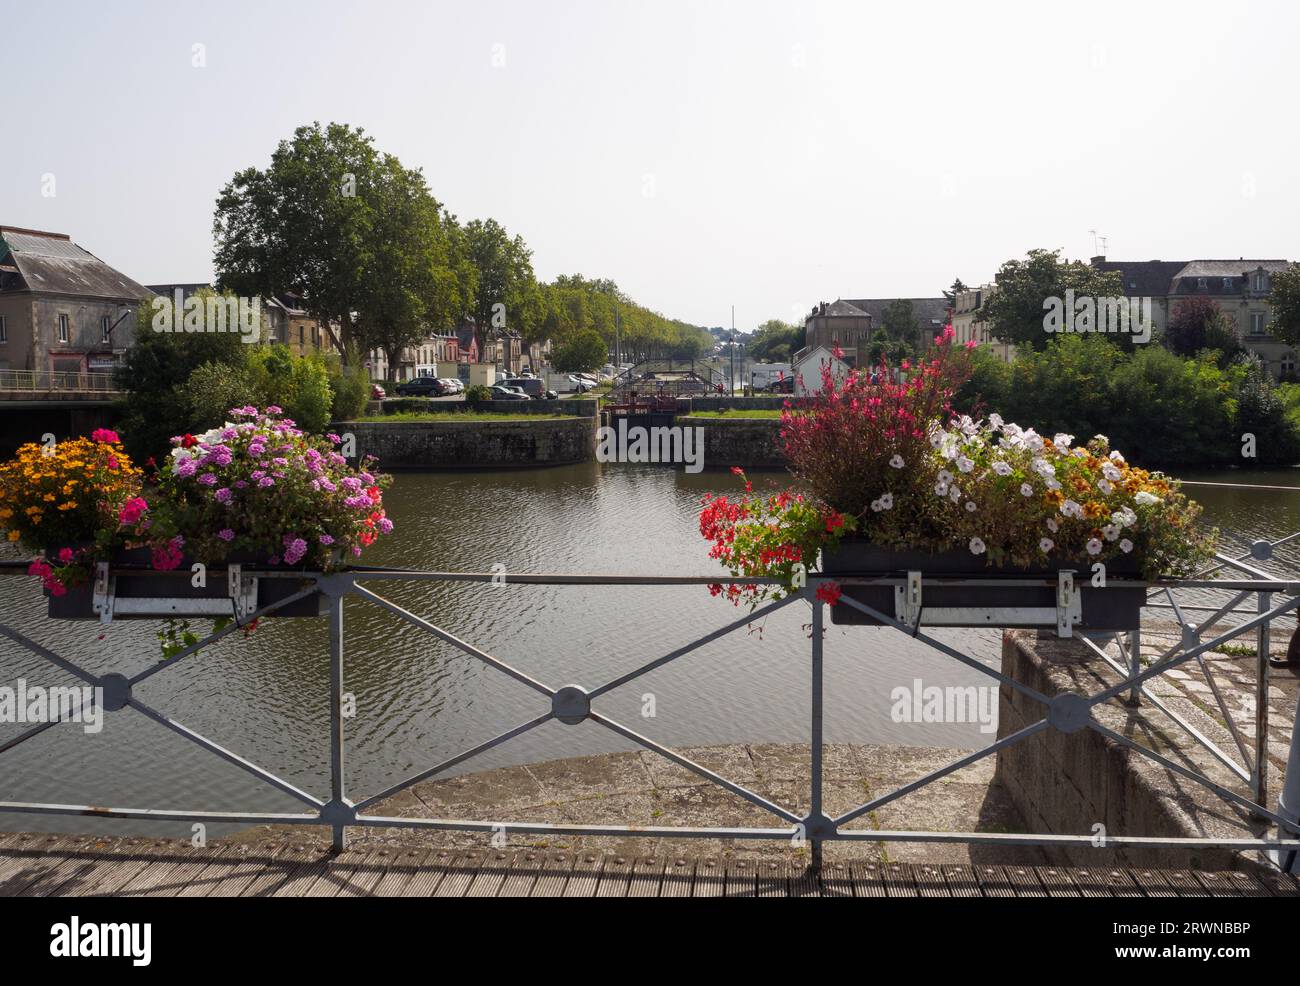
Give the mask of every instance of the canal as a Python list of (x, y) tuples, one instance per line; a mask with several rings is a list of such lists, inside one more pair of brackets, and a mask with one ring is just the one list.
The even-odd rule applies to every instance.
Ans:
[[(398, 603), (551, 685), (603, 683), (736, 618), (737, 610), (700, 587), (564, 587), (509, 585), (509, 572), (699, 575), (715, 572), (695, 521), (702, 494), (738, 487), (725, 471), (691, 475), (663, 468), (588, 464), (547, 470), (482, 473), (400, 474), (386, 499), (396, 532), (365, 559), (372, 564), (440, 570), (506, 571), (506, 584), (370, 583)], [(367, 603), (351, 599), (346, 610), (347, 690), (356, 696), (356, 715), (348, 721), (348, 787), (355, 800), (544, 711), (536, 693)], [(146, 681), (137, 694), (186, 725), (317, 795), (328, 793), (327, 621), (270, 620), (246, 640), (237, 635)], [(748, 632), (739, 631), (603, 697), (597, 707), (662, 743), (673, 745), (808, 741), (809, 607), (797, 602)], [(85, 735), (78, 724), (64, 724), (1, 756), (2, 800), (207, 810), (298, 811), (298, 804), (130, 710), (108, 716), (102, 733)], [(828, 627), (826, 646), (826, 740), (844, 742), (975, 748), (991, 741), (996, 722), (905, 722), (892, 713), (896, 688), (973, 685), (988, 688), (990, 679), (890, 630)], [(7, 578), (0, 582), (0, 617), (30, 637), (96, 672), (136, 672), (158, 660), (157, 623), (48, 622), (35, 579)], [(1300, 529), (1300, 471), (1189, 476), (1207, 481), (1289, 487), (1282, 490), (1188, 487), (1238, 554), (1255, 538), (1276, 539)], [(458, 768), (468, 770), (633, 748), (627, 742), (590, 722), (571, 728), (554, 721)], [(125, 832), (188, 836), (188, 825), (12, 815), (0, 816), (0, 829)], [(6, 641), (0, 643), (0, 684), (73, 684), (73, 679)], [(999, 631), (937, 630), (933, 634), (992, 667), (999, 662)], [(4, 722), (0, 743), (26, 727)], [(996, 693), (989, 688), (985, 709), (996, 712)], [(783, 476), (757, 475), (760, 485)]]

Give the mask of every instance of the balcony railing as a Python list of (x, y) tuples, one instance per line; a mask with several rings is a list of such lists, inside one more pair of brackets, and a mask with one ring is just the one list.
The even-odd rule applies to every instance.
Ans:
[(112, 372), (71, 372), (0, 369), (0, 394), (100, 394), (107, 395), (120, 393), (114, 384)]
[[(1220, 561), (1249, 577), (1235, 580), (1188, 579), (1143, 584), (1174, 606), (1184, 631), (1180, 643), (1145, 667), (1139, 657), (1138, 634), (1116, 635), (1122, 660), (1115, 660), (1092, 640), (1084, 641), (1119, 673), (1121, 680), (1094, 693), (1049, 696), (926, 633), (923, 615), (913, 625), (845, 596), (840, 601), (1042, 705), (1042, 718), (920, 778), (839, 814), (826, 814), (823, 798), (823, 640), (825, 605), (816, 593), (825, 578), (810, 575), (807, 586), (609, 680), (572, 684), (546, 683), (376, 592), (386, 582), (500, 583), (496, 573), (412, 571), (365, 568), (310, 576), (314, 584), (246, 616), (146, 670), (95, 675), (2, 623), (0, 635), (102, 691), (104, 712), (131, 709), (303, 804), (298, 813), (181, 810), (173, 807), (120, 807), (0, 801), (0, 811), (105, 818), (256, 825), (317, 825), (331, 828), (334, 848), (343, 850), (348, 828), (370, 827), (548, 835), (780, 840), (809, 845), (814, 866), (820, 865), (822, 845), (829, 841), (939, 843), (1063, 847), (1096, 845), (1095, 833), (1049, 834), (848, 827), (848, 823), (1041, 732), (1091, 729), (1277, 827), (1271, 838), (1174, 838), (1138, 834), (1106, 835), (1108, 847), (1271, 851), (1283, 870), (1293, 866), (1300, 847), (1300, 822), (1266, 806), (1267, 655), (1271, 622), (1300, 608), (1300, 583), (1282, 580), (1240, 560), (1222, 557)], [(810, 794), (806, 813), (776, 802), (649, 738), (599, 709), (601, 697), (789, 605), (811, 608), (809, 647)], [(371, 813), (371, 809), (410, 788), (551, 721), (599, 726), (708, 780), (774, 816), (767, 827), (584, 825), (469, 818), (403, 817)], [(348, 597), (371, 604), (529, 688), (536, 695), (535, 713), (481, 743), (420, 770), (382, 790), (358, 793), (345, 789), (345, 663), (344, 602)], [(204, 646), (238, 631), (242, 624), (318, 592), (325, 597), (329, 623), (330, 793), (319, 798), (157, 710), (138, 695), (136, 686), (190, 658)], [(1254, 749), (1231, 725), (1241, 763), (1174, 716), (1191, 737), (1234, 771), (1243, 790), (1234, 790), (1104, 725), (1093, 708), (1128, 695), (1173, 716), (1146, 687), (1158, 676), (1196, 661), (1204, 669), (1203, 655), (1248, 632), (1256, 634), (1260, 659), (1256, 688)], [(581, 587), (708, 585), (718, 577), (513, 574), (506, 584)], [(1198, 627), (1185, 621), (1172, 592), (1186, 589), (1231, 592), (1233, 600)], [(2, 755), (58, 724), (42, 721), (0, 745)], [(1254, 594), (1257, 608), (1218, 633), (1209, 629)], [(837, 579), (847, 583), (904, 586), (906, 578)], [(991, 579), (923, 579), (922, 585), (989, 584)], [(778, 585), (766, 578), (733, 578), (739, 584)], [(1254, 556), (1270, 556), (1272, 545), (1260, 541)], [(302, 578), (301, 574), (262, 572), (259, 577)], [(879, 636), (864, 636), (863, 645), (880, 644)]]

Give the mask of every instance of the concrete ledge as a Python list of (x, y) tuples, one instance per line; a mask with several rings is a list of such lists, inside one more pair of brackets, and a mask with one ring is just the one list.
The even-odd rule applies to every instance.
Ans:
[[(1095, 834), (1100, 824), (1109, 835), (1191, 838), (1248, 838), (1268, 835), (1270, 825), (1251, 821), (1246, 811), (1220, 799), (1207, 788), (1088, 728), (1067, 734), (1050, 727), (999, 752), (995, 777), (1006, 791), (1032, 831), (1063, 834)], [(1064, 693), (1093, 694), (1120, 680), (1115, 671), (1078, 641), (1038, 635), (1033, 631), (1007, 631), (1003, 640), (1002, 673), (1050, 698)], [(1177, 726), (1150, 705), (1132, 709), (1116, 700), (1093, 708), (1094, 720), (1184, 767), (1196, 771), (1232, 791), (1247, 794), (1243, 784), (1196, 745)], [(1193, 868), (1206, 870), (1259, 869), (1265, 866), (1256, 855), (1219, 850), (1072, 848), (1061, 849), (1053, 861), (1066, 865), (1116, 865)], [(1047, 708), (1034, 699), (1004, 685), (1000, 690), (998, 737), (1005, 737), (1045, 717)], [(1215, 725), (1209, 720), (1195, 724), (1208, 733)]]
[(786, 465), (779, 434), (781, 424), (779, 419), (745, 418), (724, 419), (685, 416), (676, 419), (677, 425), (702, 429), (704, 444), (704, 464), (706, 468), (728, 469), (734, 466), (757, 468), (782, 468)]
[(595, 419), (587, 416), (517, 420), (338, 422), (331, 426), (337, 433), (350, 432), (355, 436), (358, 456), (375, 455), (382, 470), (418, 469), (483, 469), (550, 466), (595, 460)]

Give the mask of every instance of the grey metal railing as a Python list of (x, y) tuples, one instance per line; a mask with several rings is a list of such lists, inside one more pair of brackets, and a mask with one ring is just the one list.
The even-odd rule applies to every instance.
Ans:
[[(1091, 695), (1067, 693), (1050, 697), (914, 627), (847, 596), (839, 600), (1043, 705), (1043, 717), (1021, 729), (902, 786), (835, 816), (826, 815), (823, 798), (823, 668), (825, 604), (816, 594), (823, 582), (900, 586), (904, 578), (808, 578), (808, 585), (619, 676), (593, 685), (549, 685), (386, 598), (365, 584), (399, 581), (499, 583), (497, 574), (360, 569), (309, 576), (315, 583), (248, 616), (266, 615), (318, 591), (326, 598), (329, 623), (330, 795), (320, 799), (148, 705), (134, 692), (137, 685), (239, 629), (236, 622), (131, 677), (121, 673), (94, 675), (7, 626), (0, 625), (0, 634), (102, 691), (107, 713), (130, 708), (300, 802), (305, 810), (294, 813), (183, 810), (2, 801), (0, 811), (144, 820), (277, 825), (302, 824), (329, 826), (336, 850), (342, 850), (350, 827), (396, 828), (561, 835), (790, 840), (810, 846), (813, 865), (820, 865), (822, 846), (829, 841), (993, 844), (1055, 847), (1095, 845), (1095, 834), (1048, 834), (846, 828), (849, 822), (1043, 731), (1092, 729), (1278, 827), (1276, 837), (1225, 839), (1106, 835), (1107, 846), (1165, 848), (1217, 847), (1237, 851), (1272, 851), (1293, 859), (1300, 848), (1300, 826), (1262, 804), (1101, 724), (1091, 713), (1095, 707), (1128, 694), (1152, 698), (1143, 686), (1152, 679), (1250, 631), (1266, 631), (1271, 621), (1300, 607), (1300, 584), (1257, 575), (1247, 579), (1138, 583), (1157, 593), (1169, 589), (1210, 589), (1260, 596), (1259, 612), (1209, 639), (1191, 639), (1150, 666), (1119, 664), (1093, 645), (1121, 675), (1122, 680)], [(810, 808), (806, 813), (781, 805), (641, 734), (594, 707), (601, 696), (789, 605), (810, 605)], [(572, 726), (589, 721), (669, 760), (776, 816), (770, 827), (580, 825), (474, 819), (397, 817), (367, 813), (387, 798), (553, 720)], [(345, 788), (345, 668), (344, 601), (349, 597), (369, 602), (533, 690), (539, 698), (537, 714), (462, 752), (431, 765), (382, 790), (357, 797)], [(711, 585), (718, 577), (512, 574), (507, 584), (567, 586)], [(33, 726), (0, 746), (0, 755), (57, 725), (48, 721)], [(995, 579), (922, 579), (929, 584), (1004, 585)], [(1262, 756), (1252, 766), (1259, 777), (1251, 795), (1264, 791)], [(775, 579), (732, 578), (738, 584), (780, 585)], [(261, 577), (302, 578), (299, 573), (258, 573)]]
[(65, 372), (57, 371), (0, 369), (0, 393), (96, 393), (109, 394), (118, 392), (112, 372)]

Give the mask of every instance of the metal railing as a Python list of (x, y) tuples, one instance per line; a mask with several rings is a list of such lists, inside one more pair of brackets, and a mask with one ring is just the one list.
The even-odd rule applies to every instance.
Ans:
[[(1223, 590), (1241, 598), (1253, 592), (1260, 597), (1259, 612), (1209, 639), (1190, 638), (1149, 666), (1117, 663), (1090, 641), (1123, 679), (1091, 695), (1068, 693), (1049, 696), (894, 617), (844, 595), (840, 601), (1042, 705), (1040, 719), (907, 784), (832, 817), (823, 802), (823, 688), (825, 605), (816, 592), (824, 582), (901, 586), (906, 578), (808, 578), (808, 585), (614, 678), (588, 685), (546, 683), (392, 601), (366, 585), (396, 581), (482, 583), (500, 581), (496, 574), (365, 569), (309, 576), (315, 583), (261, 609), (136, 674), (92, 674), (8, 626), (0, 625), (1, 635), (102, 691), (105, 712), (130, 708), (301, 803), (304, 810), (294, 813), (186, 810), (2, 801), (0, 811), (157, 821), (328, 826), (336, 851), (344, 849), (348, 828), (365, 827), (556, 835), (782, 840), (809, 844), (813, 866), (820, 865), (823, 844), (829, 841), (939, 843), (1060, 847), (1097, 845), (1095, 833), (1049, 834), (847, 828), (850, 822), (1041, 732), (1091, 729), (1279, 828), (1275, 837), (1220, 839), (1107, 834), (1107, 847), (1188, 849), (1197, 847), (1276, 852), (1287, 869), (1300, 849), (1300, 826), (1263, 805), (1265, 759), (1259, 747), (1251, 771), (1252, 799), (1102, 724), (1092, 710), (1125, 694), (1154, 699), (1144, 686), (1155, 677), (1201, 656), (1235, 637), (1255, 631), (1266, 635), (1270, 622), (1300, 607), (1300, 584), (1255, 574), (1244, 580), (1190, 580), (1143, 584), (1156, 594), (1173, 588)], [(800, 604), (811, 606), (810, 663), (810, 807), (806, 813), (784, 806), (639, 733), (595, 707), (602, 696), (785, 607)], [(588, 825), (453, 818), (399, 817), (369, 813), (377, 804), (553, 720), (568, 725), (593, 723), (700, 776), (775, 816), (769, 827)], [(356, 795), (345, 788), (345, 668), (344, 601), (349, 597), (368, 602), (533, 690), (538, 702), (535, 715), (466, 750), (431, 765), (382, 790)], [(155, 709), (135, 694), (135, 687), (239, 629), (241, 623), (276, 611), (316, 592), (324, 595), (329, 622), (330, 797), (317, 797)], [(508, 585), (623, 586), (708, 585), (718, 577), (511, 574)], [(58, 724), (45, 721), (0, 744), (1, 755)], [(1007, 584), (983, 578), (927, 579), (922, 582), (938, 586)], [(780, 585), (775, 579), (732, 578), (737, 584)], [(302, 578), (298, 573), (258, 573), (261, 577)], [(1290, 597), (1275, 605), (1274, 595)]]
[(0, 393), (78, 393), (111, 394), (119, 392), (114, 383), (112, 372), (63, 372), (57, 371), (0, 369)]

